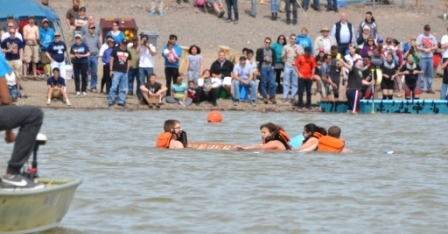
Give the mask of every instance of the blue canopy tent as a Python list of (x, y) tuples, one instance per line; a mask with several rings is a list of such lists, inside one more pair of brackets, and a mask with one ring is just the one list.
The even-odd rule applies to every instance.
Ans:
[(44, 18), (50, 19), (48, 20), (54, 22), (58, 21), (58, 17), (52, 8), (46, 7), (41, 4), (41, 3), (34, 0), (17, 0), (13, 1), (9, 0), (0, 0), (0, 21), (5, 21), (8, 15), (12, 14), (16, 20), (21, 20), (28, 19), (28, 15), (34, 15), (38, 21)]

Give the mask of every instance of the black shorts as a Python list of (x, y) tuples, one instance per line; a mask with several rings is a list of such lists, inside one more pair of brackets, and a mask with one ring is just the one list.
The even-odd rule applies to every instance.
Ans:
[(384, 79), (384, 77), (381, 83), (381, 89), (384, 90), (384, 89), (393, 90), (395, 85), (393, 80), (389, 79)]

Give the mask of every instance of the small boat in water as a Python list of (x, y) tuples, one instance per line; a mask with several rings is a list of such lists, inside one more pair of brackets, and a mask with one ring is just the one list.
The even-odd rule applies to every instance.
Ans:
[(83, 181), (75, 179), (41, 178), (37, 176), (37, 152), (40, 145), (45, 145), (47, 138), (42, 134), (38, 134), (34, 148), (32, 166), (23, 172), (22, 175), (46, 186), (42, 189), (34, 190), (4, 190), (0, 188), (0, 233), (14, 234), (31, 233), (39, 232), (51, 229), (57, 227), (67, 212), (77, 188)]
[(74, 180), (66, 179), (39, 178), (35, 181), (45, 184), (45, 188), (40, 190), (20, 191), (5, 191), (0, 189), (0, 233), (16, 234), (21, 233), (31, 233), (43, 231), (57, 227), (68, 210), (77, 187), (83, 182), (81, 180), (73, 179)]
[[(374, 100), (372, 104), (372, 100), (360, 100), (360, 113), (367, 114), (372, 113), (372, 108), (374, 113), (394, 113), (417, 114), (448, 114), (448, 101), (444, 100)], [(347, 101), (338, 101), (334, 102), (328, 101), (318, 102), (322, 112), (333, 113), (346, 113), (349, 107)]]

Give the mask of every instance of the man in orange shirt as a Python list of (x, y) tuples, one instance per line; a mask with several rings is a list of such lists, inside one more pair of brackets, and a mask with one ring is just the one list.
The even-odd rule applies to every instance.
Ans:
[(299, 109), (303, 109), (303, 94), (306, 89), (306, 94), (307, 98), (306, 103), (306, 107), (311, 110), (311, 90), (312, 82), (315, 73), (315, 69), (317, 65), (315, 60), (313, 56), (310, 55), (311, 51), (310, 47), (304, 47), (304, 54), (300, 55), (295, 61), (294, 68), (299, 77), (299, 89), (298, 93), (299, 97), (298, 105)]

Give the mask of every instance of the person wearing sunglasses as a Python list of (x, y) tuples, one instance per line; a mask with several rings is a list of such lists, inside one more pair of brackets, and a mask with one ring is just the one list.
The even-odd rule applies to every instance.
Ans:
[[(276, 85), (274, 75), (274, 67), (276, 59), (276, 55), (275, 51), (271, 48), (271, 44), (272, 40), (267, 36), (264, 41), (264, 46), (256, 50), (256, 59), (259, 63), (259, 70), (261, 71), (260, 86), (260, 91), (263, 97), (263, 102), (268, 105), (268, 99), (267, 97), (269, 93), (270, 101), (274, 104), (276, 104), (275, 96), (276, 94)], [(267, 85), (270, 88), (267, 91)]]

